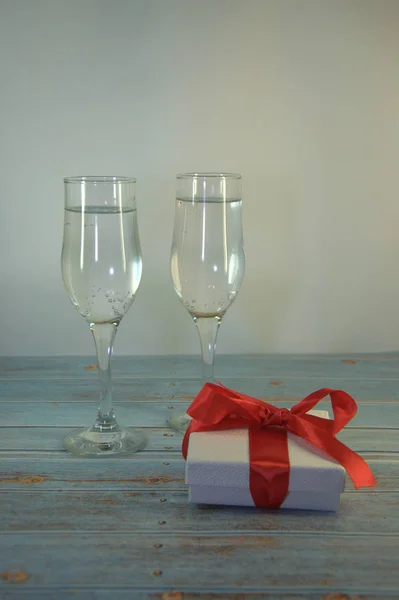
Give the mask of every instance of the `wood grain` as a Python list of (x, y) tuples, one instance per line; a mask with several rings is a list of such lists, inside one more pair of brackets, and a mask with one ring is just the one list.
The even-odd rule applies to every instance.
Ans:
[[(345, 379), (326, 376), (317, 378), (305, 377), (300, 379), (280, 378), (278, 387), (270, 378), (254, 378), (224, 377), (221, 382), (228, 387), (271, 402), (279, 400), (298, 401), (313, 391), (322, 387), (333, 387), (337, 389), (344, 389), (353, 396), (359, 404), (369, 401), (374, 402), (399, 402), (399, 380), (359, 379)], [(1, 380), (0, 402), (6, 403), (13, 402), (68, 402), (79, 403), (90, 400), (96, 403), (98, 396), (98, 388), (97, 375), (88, 377), (62, 378), (44, 379), (40, 386), (35, 376)], [(201, 380), (196, 378), (172, 379), (119, 377), (114, 379), (114, 392), (116, 403), (130, 403), (136, 400), (156, 401), (169, 400), (171, 405), (175, 402), (191, 402), (201, 387)]]
[[(319, 593), (330, 588), (357, 594), (365, 592), (395, 594), (399, 586), (398, 555), (397, 551), (399, 536), (395, 534), (300, 534), (282, 532), (270, 534), (200, 534), (194, 533), (166, 535), (161, 533), (140, 535), (129, 533), (68, 533), (3, 534), (0, 559), (6, 570), (21, 569), (30, 575), (29, 585), (92, 586), (98, 587), (109, 584), (111, 576), (113, 585), (133, 588), (145, 586), (193, 591), (197, 590), (231, 592), (241, 588), (254, 592), (273, 591)], [(156, 578), (155, 571), (161, 571), (161, 579)], [(7, 584), (0, 580), (0, 590)]]
[[(62, 438), (70, 429), (69, 427), (51, 426), (24, 426), (22, 430), (17, 427), (0, 427), (0, 450), (44, 452), (65, 452), (62, 448)], [(390, 453), (399, 451), (399, 430), (394, 428), (390, 429), (382, 428), (355, 428), (347, 427), (338, 434), (338, 438), (357, 452), (385, 452)], [(182, 434), (161, 427), (157, 428), (146, 427), (145, 431), (148, 438), (148, 446), (145, 452), (180, 452), (182, 439)]]
[[(38, 426), (50, 426), (77, 427), (88, 426), (94, 421), (97, 409), (97, 402), (91, 402), (83, 401), (78, 404), (58, 401), (53, 403), (45, 402), (15, 402), (5, 403), (2, 407), (2, 422), (9, 427)], [(179, 405), (171, 404), (167, 401), (155, 401), (151, 402), (141, 401), (120, 404), (116, 400), (115, 405), (118, 420), (125, 426), (148, 427), (165, 427), (168, 419), (174, 410), (178, 412), (185, 412), (190, 405), (188, 401), (179, 403)], [(399, 404), (382, 402), (374, 403), (368, 402), (363, 404), (351, 422), (351, 427), (399, 427), (398, 416)], [(273, 401), (274, 406), (290, 408), (296, 403), (292, 401)], [(331, 406), (327, 401), (318, 403), (317, 408), (331, 410)], [(173, 409), (167, 408), (173, 405)]]
[(72, 588), (56, 586), (52, 587), (21, 587), (13, 590), (9, 588), (3, 592), (2, 599), (6, 600), (18, 598), (29, 598), (35, 600), (49, 599), (100, 600), (112, 598), (112, 600), (214, 600), (341, 600), (383, 600), (397, 600), (399, 596), (386, 593), (382, 596), (380, 591), (376, 594), (369, 591), (361, 594), (343, 593), (338, 589), (334, 591), (322, 590), (318, 593), (313, 593), (297, 591), (287, 592), (282, 589), (276, 590), (275, 588), (270, 592), (238, 592), (234, 589), (228, 592), (224, 592), (217, 589), (213, 590), (209, 588), (205, 591), (188, 591), (186, 586), (184, 592), (166, 585), (161, 585), (154, 589), (149, 586), (142, 588), (127, 589), (109, 585), (102, 585), (100, 589), (87, 586), (83, 588), (76, 586)]
[(399, 492), (375, 492), (371, 501), (368, 493), (343, 493), (339, 513), (317, 513), (309, 511), (269, 511), (261, 509), (192, 505), (187, 505), (188, 495), (184, 487), (179, 491), (171, 491), (163, 485), (143, 486), (137, 491), (126, 491), (117, 489), (105, 491), (98, 487), (89, 491), (77, 488), (66, 491), (42, 489), (42, 485), (26, 486), (17, 495), (14, 490), (0, 493), (1, 521), (0, 532), (37, 531), (85, 531), (172, 533), (178, 532), (213, 533), (237, 532), (260, 534), (270, 531), (278, 536), (280, 532), (325, 534), (330, 533), (352, 533), (399, 534), (399, 519), (391, 520), (386, 516), (399, 510)]
[(325, 386), (345, 389), (358, 400), (358, 415), (338, 437), (367, 459), (378, 481), (377, 489), (356, 491), (348, 480), (338, 514), (301, 511), (268, 511), (256, 509), (189, 505), (184, 480), (185, 465), (180, 454), (181, 435), (166, 428), (166, 420), (173, 411), (184, 412), (200, 387), (199, 357), (118, 357), (114, 360), (115, 396), (118, 418), (123, 424), (145, 428), (150, 442), (147, 450), (127, 459), (79, 459), (62, 451), (61, 439), (71, 427), (88, 425), (93, 421), (97, 406), (97, 374), (92, 357), (17, 358), (0, 358), (0, 406), (3, 414), (0, 430), (0, 599), (138, 599), (177, 600), (198, 599), (239, 600), (263, 598), (271, 600), (326, 600), (397, 599), (399, 586), (399, 521), (396, 517), (399, 503), (399, 353), (376, 355), (342, 356), (218, 356), (216, 373), (225, 385), (281, 406), (290, 406), (312, 391)]
[[(399, 381), (399, 352), (388, 355), (360, 355), (355, 357), (337, 356), (315, 356), (299, 355), (295, 356), (275, 355), (218, 355), (216, 361), (216, 377), (259, 378), (269, 378), (274, 381), (285, 377), (293, 379), (328, 377), (348, 380), (355, 379), (361, 380), (378, 379), (388, 380), (393, 379)], [(19, 379), (23, 377), (44, 379), (49, 378), (73, 378), (81, 376), (94, 379), (98, 376), (95, 370), (84, 370), (95, 362), (95, 357), (63, 357), (0, 357), (0, 377), (6, 379)], [(201, 374), (200, 357), (196, 356), (168, 356), (148, 357), (114, 356), (112, 365), (114, 377), (142, 377), (154, 379), (164, 379), (199, 378)], [(346, 364), (347, 359), (354, 360), (354, 364)]]
[[(65, 453), (52, 454), (16, 453), (2, 453), (2, 460), (0, 466), (0, 491), (19, 490), (29, 484), (29, 478), (43, 478), (43, 480), (31, 482), (44, 490), (62, 489), (66, 491), (75, 489), (84, 490), (96, 489), (129, 491), (152, 487), (177, 490), (187, 489), (184, 483), (185, 471), (185, 463), (181, 456), (177, 455), (166, 456), (161, 454), (141, 452), (129, 458), (92, 459), (72, 457)], [(386, 458), (385, 454), (379, 455), (375, 453), (362, 453), (373, 471), (378, 483), (378, 492), (397, 491), (399, 480), (399, 456), (395, 453)], [(347, 477), (346, 484), (346, 491), (354, 490), (351, 482)], [(365, 492), (360, 489), (355, 495), (363, 493), (374, 494), (375, 490)]]

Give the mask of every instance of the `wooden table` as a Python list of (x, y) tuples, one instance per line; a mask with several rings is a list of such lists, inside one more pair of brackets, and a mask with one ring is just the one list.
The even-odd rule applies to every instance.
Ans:
[(60, 441), (69, 428), (91, 424), (96, 413), (97, 377), (93, 358), (1, 358), (0, 509), (0, 598), (159, 599), (218, 598), (237, 600), (247, 598), (330, 600), (399, 598), (399, 355), (391, 355), (316, 357), (218, 356), (216, 374), (225, 385), (287, 408), (311, 391), (326, 386), (344, 389), (358, 399), (359, 413), (339, 438), (366, 457), (379, 483), (376, 489), (355, 492), (348, 481), (339, 514), (235, 508), (188, 506), (184, 478), (184, 462), (180, 454), (181, 436), (165, 428), (166, 420), (173, 410), (185, 411), (199, 387), (199, 357), (126, 357), (114, 358), (115, 402), (120, 423), (147, 428), (149, 449), (128, 459), (81, 459), (65, 454)]

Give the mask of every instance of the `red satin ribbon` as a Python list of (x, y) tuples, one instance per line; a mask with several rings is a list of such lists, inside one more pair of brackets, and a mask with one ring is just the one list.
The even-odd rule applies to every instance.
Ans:
[[(356, 453), (334, 437), (356, 414), (357, 408), (355, 400), (344, 391), (324, 388), (314, 392), (295, 405), (289, 410), (285, 408), (280, 409), (270, 404), (219, 385), (206, 383), (194, 400), (187, 412), (193, 418), (184, 437), (182, 447), (183, 457), (187, 457), (189, 437), (191, 433), (198, 432), (249, 428), (250, 468), (250, 489), (255, 505), (270, 508), (278, 508), (287, 496), (289, 481), (289, 463), (287, 437), (286, 432), (289, 431), (308, 441), (340, 463), (348, 473), (356, 489), (375, 485), (376, 481), (367, 463)], [(334, 418), (330, 420), (307, 414), (326, 395), (330, 395)]]

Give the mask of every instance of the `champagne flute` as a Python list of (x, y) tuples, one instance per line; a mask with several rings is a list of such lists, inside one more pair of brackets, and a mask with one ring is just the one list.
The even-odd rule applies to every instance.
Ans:
[[(235, 299), (243, 281), (245, 266), (241, 214), (242, 203), (241, 196), (241, 175), (226, 173), (185, 173), (177, 176), (177, 188), (174, 229), (171, 253), (171, 270), (174, 287), (181, 301), (193, 319), (198, 331), (201, 347), (203, 383), (214, 381), (214, 359), (218, 331), (224, 315)], [(189, 424), (189, 417), (185, 414), (173, 414), (168, 422), (173, 429), (184, 432)]]
[(74, 306), (87, 322), (93, 335), (97, 353), (100, 388), (100, 401), (96, 420), (90, 428), (73, 430), (63, 439), (63, 445), (66, 450), (78, 455), (91, 456), (114, 456), (131, 454), (144, 448), (147, 442), (146, 437), (142, 432), (123, 428), (117, 423), (113, 407), (110, 363), (116, 331), (123, 317), (133, 302), (141, 279), (142, 263), (135, 199), (135, 179), (129, 177), (83, 176), (65, 178), (65, 210), (62, 255), (62, 276), (67, 293)]

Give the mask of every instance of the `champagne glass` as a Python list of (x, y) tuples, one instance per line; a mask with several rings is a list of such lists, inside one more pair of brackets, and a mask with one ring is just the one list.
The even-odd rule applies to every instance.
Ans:
[[(193, 319), (198, 331), (201, 347), (203, 383), (214, 381), (214, 359), (218, 331), (224, 315), (235, 299), (242, 283), (245, 270), (245, 260), (241, 216), (242, 203), (241, 196), (241, 176), (237, 174), (224, 173), (186, 173), (177, 176), (177, 188), (174, 229), (171, 253), (171, 270), (174, 287), (181, 301)], [(173, 414), (168, 422), (173, 429), (184, 432), (188, 426), (190, 418), (186, 415)]]
[(110, 364), (114, 340), (118, 326), (133, 302), (141, 279), (142, 263), (135, 200), (135, 179), (128, 177), (83, 176), (65, 178), (65, 209), (62, 257), (62, 276), (67, 293), (74, 306), (87, 322), (93, 335), (97, 353), (100, 388), (100, 401), (96, 420), (90, 428), (73, 430), (63, 439), (63, 445), (66, 450), (75, 454), (87, 456), (114, 456), (134, 453), (146, 447), (146, 437), (142, 432), (121, 428), (117, 422), (113, 408)]

